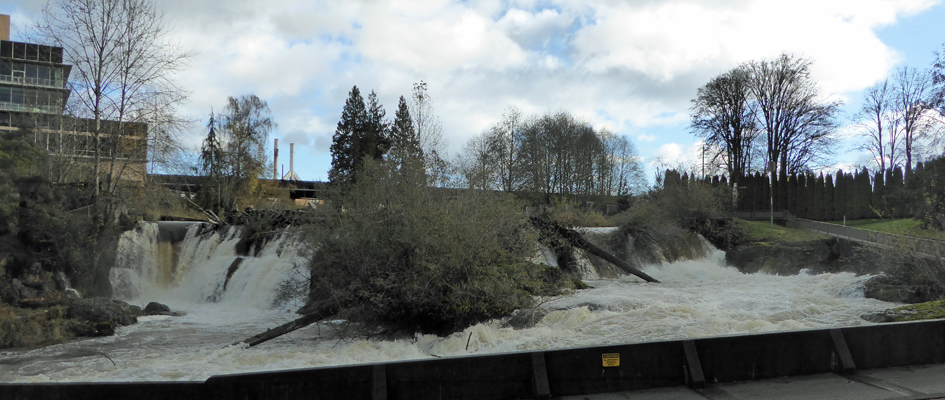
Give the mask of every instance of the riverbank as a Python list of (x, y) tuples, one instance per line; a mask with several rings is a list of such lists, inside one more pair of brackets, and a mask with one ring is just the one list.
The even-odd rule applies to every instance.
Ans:
[(117, 328), (137, 323), (137, 317), (147, 315), (175, 315), (167, 307), (154, 302), (143, 308), (123, 301), (99, 297), (87, 298), (80, 298), (79, 293), (62, 282), (58, 282), (50, 272), (40, 272), (25, 276), (24, 279), (7, 279), (0, 281), (0, 349), (8, 348), (37, 347), (60, 343), (73, 338), (109, 336), (114, 335)]
[(777, 275), (794, 275), (804, 270), (814, 274), (841, 272), (852, 272), (859, 275), (881, 273), (884, 266), (877, 262), (880, 255), (878, 249), (852, 241), (842, 240), (818, 233), (771, 224), (767, 222), (736, 220), (736, 225), (746, 233), (745, 238), (726, 253), (726, 264), (748, 274), (760, 272)]

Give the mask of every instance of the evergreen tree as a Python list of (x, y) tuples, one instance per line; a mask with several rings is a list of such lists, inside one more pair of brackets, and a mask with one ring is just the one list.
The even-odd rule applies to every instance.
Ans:
[(902, 202), (904, 189), (903, 178), (903, 172), (901, 168), (897, 167), (893, 169), (891, 179), (887, 178), (886, 184), (887, 192), (887, 197), (892, 197), (893, 201), (888, 203), (893, 209), (893, 216), (896, 218), (902, 218), (906, 216), (906, 205)]
[(361, 139), (362, 158), (367, 157), (376, 160), (382, 160), (384, 155), (390, 149), (390, 142), (389, 129), (390, 125), (385, 118), (386, 113), (382, 106), (378, 103), (376, 94), (373, 90), (368, 96), (367, 113), (367, 123)]
[(368, 114), (362, 97), (358, 89), (355, 85), (351, 90), (344, 106), (341, 119), (336, 128), (331, 148), (332, 166), (329, 175), (330, 182), (337, 184), (350, 184), (356, 182), (356, 173), (361, 163), (361, 156), (364, 152), (362, 138), (368, 124)]
[(856, 192), (855, 200), (856, 214), (855, 219), (866, 219), (870, 214), (870, 210), (872, 190), (870, 184), (870, 173), (868, 169), (864, 168), (857, 172), (855, 180)]
[(796, 216), (800, 218), (807, 218), (809, 199), (807, 184), (807, 175), (803, 173), (797, 176), (796, 206)]
[(785, 201), (785, 205), (790, 213), (797, 216), (797, 174), (792, 173), (790, 178), (788, 178), (787, 183), (787, 197)]
[(756, 210), (770, 210), (771, 195), (770, 197), (771, 189), (771, 182), (769, 178), (766, 174), (756, 173), (758, 184), (757, 186), (760, 188), (759, 195), (756, 200), (757, 204)]
[(833, 208), (833, 214), (837, 220), (841, 220), (848, 214), (847, 203), (849, 197), (847, 181), (846, 178), (847, 176), (842, 169), (837, 171), (835, 182)]
[(393, 162), (396, 167), (401, 168), (410, 160), (419, 160), (422, 164), (423, 154), (416, 131), (413, 125), (413, 121), (405, 98), (402, 95), (399, 100), (398, 108), (395, 114), (394, 122), (390, 127), (390, 148), (388, 155), (389, 160)]
[(825, 182), (823, 173), (822, 172), (814, 179), (814, 184), (811, 191), (812, 207), (810, 219), (817, 220), (824, 220), (824, 202)]
[(790, 183), (787, 177), (786, 169), (782, 169), (777, 176), (778, 184), (777, 186), (778, 190), (776, 193), (775, 206), (775, 210), (785, 210), (788, 208), (789, 186)]
[(836, 217), (834, 210), (835, 187), (832, 175), (828, 174), (824, 177), (825, 186), (824, 184), (823, 199), (822, 203), (824, 212), (823, 210), (822, 220), (827, 221), (834, 221)]
[(750, 210), (750, 206), (753, 199), (751, 196), (751, 189), (749, 185), (750, 181), (749, 179), (750, 175), (744, 175), (739, 177), (733, 182), (737, 188), (737, 211)]
[[(871, 202), (872, 209), (870, 211), (870, 217), (883, 217), (882, 213), (885, 211), (885, 194), (884, 171), (877, 171), (874, 175)], [(880, 215), (876, 215), (876, 213), (880, 213)]]
[(208, 127), (208, 134), (202, 144), (199, 159), (199, 167), (208, 179), (208, 184), (202, 186), (196, 201), (204, 207), (220, 211), (220, 208), (226, 209), (231, 206), (234, 189), (233, 185), (235, 181), (229, 172), (230, 167), (223, 139), (217, 132), (219, 123), (211, 111)]

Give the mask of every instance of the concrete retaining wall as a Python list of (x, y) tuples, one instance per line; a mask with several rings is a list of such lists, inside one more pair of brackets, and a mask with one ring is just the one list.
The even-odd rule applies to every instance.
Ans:
[(518, 399), (622, 391), (681, 385), (701, 386), (713, 383), (817, 374), (826, 372), (853, 373), (857, 370), (900, 366), (945, 363), (945, 319), (825, 330), (797, 331), (594, 347), (529, 353), (517, 353), (299, 370), (215, 376), (202, 383), (59, 384), (0, 384), (0, 399), (93, 399), (132, 398), (139, 400), (154, 398), (264, 399), (320, 398), (371, 399)]

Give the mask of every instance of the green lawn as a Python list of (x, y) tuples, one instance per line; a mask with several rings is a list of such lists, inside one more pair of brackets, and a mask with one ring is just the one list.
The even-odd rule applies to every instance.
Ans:
[(749, 221), (736, 219), (741, 228), (745, 230), (749, 237), (749, 241), (759, 243), (790, 242), (805, 242), (815, 240), (827, 239), (829, 236), (805, 230), (775, 225), (771, 226), (770, 222), (762, 221)]
[[(919, 228), (919, 221), (914, 219), (865, 219), (863, 220), (848, 220), (845, 226), (871, 230), (886, 233), (906, 235), (929, 238), (941, 240), (945, 240), (945, 232), (931, 230), (927, 230)], [(843, 221), (828, 221), (827, 223), (843, 225)]]

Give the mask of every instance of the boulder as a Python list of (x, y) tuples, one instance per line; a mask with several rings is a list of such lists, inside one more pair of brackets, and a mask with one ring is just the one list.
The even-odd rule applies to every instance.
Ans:
[(15, 304), (21, 299), (20, 289), (22, 285), (19, 280), (14, 278), (10, 281), (0, 281), (0, 300), (9, 304)]
[(108, 322), (113, 326), (123, 326), (137, 323), (137, 317), (141, 315), (142, 311), (140, 307), (131, 305), (123, 301), (105, 298), (97, 297), (96, 298), (76, 299), (70, 302), (66, 317), (89, 322), (95, 324)]
[(170, 313), (170, 308), (166, 305), (156, 302), (149, 302), (145, 307), (143, 311), (147, 315), (158, 315), (162, 313)]
[(864, 285), (864, 294), (867, 298), (871, 298), (889, 302), (904, 303), (918, 303), (931, 300), (935, 295), (929, 286), (918, 285), (910, 282), (904, 282), (893, 277), (885, 275), (880, 275), (870, 278)]
[(19, 292), (19, 297), (22, 299), (27, 299), (34, 298), (38, 297), (40, 292), (33, 288), (25, 285), (20, 287)]

